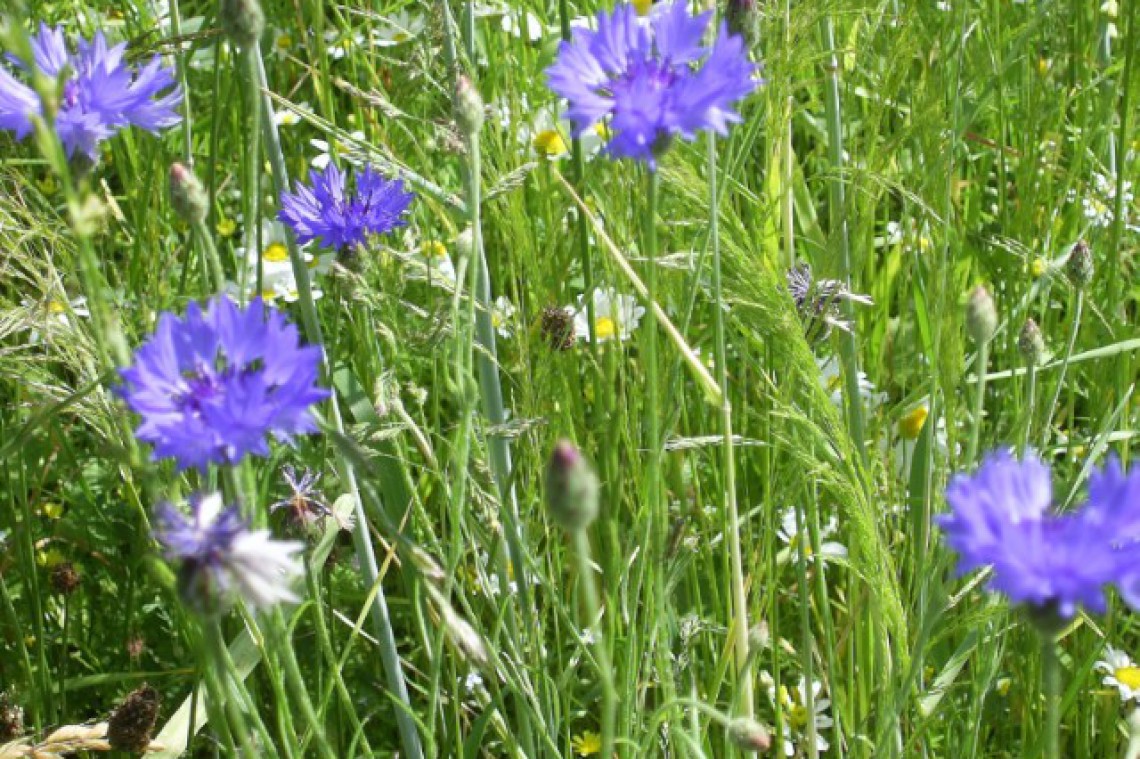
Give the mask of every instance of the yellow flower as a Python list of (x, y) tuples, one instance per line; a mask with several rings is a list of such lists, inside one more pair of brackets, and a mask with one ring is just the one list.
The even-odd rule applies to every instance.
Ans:
[(440, 240), (431, 240), (423, 243), (420, 249), (422, 255), (427, 259), (439, 259), (447, 256), (447, 248)]
[(222, 217), (224, 218), (219, 219), (216, 225), (216, 230), (221, 237), (225, 238), (229, 238), (236, 232), (237, 224), (233, 219)]
[(262, 257), (264, 261), (276, 263), (282, 263), (289, 260), (288, 249), (282, 242), (272, 242), (262, 251)]
[(36, 564), (45, 568), (53, 568), (63, 562), (65, 558), (62, 552), (58, 549), (54, 547), (38, 551), (36, 555)]
[[(49, 501), (38, 505), (37, 510), (38, 514), (53, 520), (61, 518), (64, 511), (63, 505)], [(63, 308), (57, 310), (51, 307), (57, 302), (53, 301), (49, 306), (49, 311), (54, 314), (63, 313)]]
[(534, 136), (532, 143), (534, 150), (541, 155), (548, 157), (555, 157), (563, 154), (568, 151), (568, 147), (564, 139), (557, 129), (549, 129), (540, 132)]
[(1032, 261), (1030, 269), (1031, 275), (1035, 278), (1040, 278), (1047, 272), (1048, 266), (1045, 260), (1041, 257), (1037, 257)]
[(576, 754), (580, 756), (590, 756), (600, 753), (602, 746), (601, 736), (597, 732), (586, 731), (572, 739), (572, 747)]
[(899, 420), (898, 425), (899, 434), (905, 439), (912, 440), (916, 440), (921, 432), (928, 417), (929, 413), (929, 408), (924, 405), (916, 408), (905, 415)]

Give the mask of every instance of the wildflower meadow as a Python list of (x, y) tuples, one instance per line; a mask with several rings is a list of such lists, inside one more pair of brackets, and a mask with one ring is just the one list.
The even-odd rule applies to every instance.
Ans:
[(774, 0), (3, 0), (0, 16), (0, 759), (106, 755), (155, 757), (679, 757), (1140, 759), (1140, 473), (1131, 446), (1140, 422), (1140, 203), (1140, 3), (1136, 0)]

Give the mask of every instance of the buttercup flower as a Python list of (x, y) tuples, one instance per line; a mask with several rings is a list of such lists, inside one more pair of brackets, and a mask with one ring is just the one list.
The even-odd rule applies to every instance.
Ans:
[(1096, 613), (1105, 611), (1104, 585), (1117, 583), (1123, 598), (1134, 607), (1140, 600), (1137, 565), (1137, 539), (1140, 535), (1140, 476), (1124, 476), (1115, 461), (1090, 479), (1088, 503), (1074, 511), (1059, 515), (1051, 511), (1052, 492), (1049, 468), (1031, 453), (1019, 462), (1007, 450), (990, 455), (974, 475), (957, 475), (948, 486), (946, 496), (952, 512), (937, 519), (949, 545), (959, 554), (958, 573), (965, 573), (984, 566), (994, 567), (990, 588), (1003, 593), (1012, 601), (1070, 618), (1081, 605)]
[[(157, 55), (137, 70), (125, 63), (126, 44), (109, 46), (102, 32), (97, 32), (91, 42), (79, 38), (74, 54), (66, 45), (62, 27), (51, 28), (42, 23), (39, 32), (30, 41), (34, 59), (31, 63), (40, 73), (54, 80), (67, 71), (55, 119), (55, 129), (69, 156), (81, 154), (94, 161), (98, 155), (98, 145), (125, 127), (134, 126), (153, 132), (180, 122), (176, 109), (182, 101), (182, 92), (175, 84), (173, 69), (163, 67)], [(0, 67), (0, 128), (14, 132), (18, 141), (33, 131), (31, 117), (43, 114), (40, 99), (34, 90)], [(27, 74), (29, 63), (17, 60), (17, 66)]]
[(298, 183), (295, 193), (282, 192), (279, 218), (293, 230), (301, 245), (317, 239), (320, 246), (329, 249), (342, 249), (364, 243), (370, 235), (384, 234), (407, 223), (403, 218), (413, 198), (411, 193), (405, 192), (402, 180), (388, 180), (368, 166), (355, 174), (354, 191), (347, 190), (346, 176), (331, 162), (323, 172), (310, 171), (311, 188)]
[(711, 16), (709, 12), (692, 17), (686, 3), (678, 1), (657, 6), (643, 23), (634, 5), (621, 4), (610, 13), (599, 12), (596, 30), (577, 26), (570, 40), (561, 42), (556, 62), (547, 70), (550, 89), (570, 102), (567, 115), (580, 135), (607, 119), (614, 136), (607, 146), (610, 155), (644, 160), (651, 166), (673, 136), (691, 140), (703, 129), (725, 135), (729, 124), (741, 120), (732, 105), (757, 88), (756, 67), (748, 59), (741, 37), (730, 35), (723, 23), (710, 51), (700, 45)]
[(254, 609), (265, 609), (283, 602), (294, 602), (298, 599), (291, 587), (294, 580), (303, 573), (303, 564), (296, 556), (303, 548), (303, 543), (274, 540), (269, 530), (251, 530), (235, 507), (223, 508), (221, 494), (198, 495), (190, 499), (191, 513), (189, 518), (168, 502), (158, 509), (158, 528), (154, 536), (164, 547), (167, 559), (180, 561), (179, 589), (187, 603), (199, 611), (214, 613), (224, 611), (238, 597)]
[(135, 436), (154, 445), (153, 457), (175, 457), (180, 469), (235, 462), (247, 454), (269, 455), (268, 436), (288, 441), (294, 435), (314, 432), (318, 428), (309, 408), (329, 395), (316, 385), (321, 361), (321, 348), (301, 345), (297, 329), (280, 313), (256, 299), (242, 310), (225, 294), (213, 298), (204, 311), (193, 302), (182, 319), (170, 313), (161, 314), (153, 337), (136, 351), (133, 366), (120, 371), (124, 382), (119, 391), (129, 407), (143, 418)]

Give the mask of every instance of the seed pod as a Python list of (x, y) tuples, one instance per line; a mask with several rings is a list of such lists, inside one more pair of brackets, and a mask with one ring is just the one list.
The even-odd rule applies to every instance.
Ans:
[(233, 44), (243, 49), (247, 49), (258, 41), (264, 31), (266, 22), (264, 13), (258, 0), (222, 0), (219, 15), (219, 21), (223, 31)]
[(1066, 267), (1066, 274), (1075, 287), (1082, 289), (1086, 287), (1091, 283), (1094, 273), (1094, 264), (1090, 248), (1084, 240), (1078, 240), (1070, 253)]
[(170, 185), (171, 203), (177, 214), (191, 224), (199, 224), (205, 221), (209, 210), (209, 200), (207, 192), (192, 170), (180, 163), (174, 163), (170, 169)]
[(563, 440), (556, 444), (547, 468), (546, 479), (546, 493), (548, 509), (553, 519), (566, 530), (572, 532), (586, 529), (596, 517), (598, 512), (598, 480), (591, 468), (571, 442)]
[(54, 567), (50, 575), (50, 583), (53, 589), (58, 593), (64, 596), (69, 596), (77, 590), (81, 583), (81, 577), (71, 562), (62, 562)]
[(1041, 330), (1033, 319), (1029, 318), (1025, 323), (1019, 335), (1018, 344), (1019, 351), (1024, 361), (1031, 366), (1040, 365), (1046, 356), (1046, 348)]
[(966, 321), (967, 331), (973, 341), (979, 345), (990, 341), (996, 331), (998, 320), (995, 304), (992, 298), (984, 286), (979, 285), (971, 293), (968, 300), (966, 310)]
[(137, 754), (145, 752), (151, 741), (151, 737), (157, 720), (161, 699), (158, 693), (153, 687), (144, 684), (126, 697), (108, 720), (107, 739), (112, 749)]

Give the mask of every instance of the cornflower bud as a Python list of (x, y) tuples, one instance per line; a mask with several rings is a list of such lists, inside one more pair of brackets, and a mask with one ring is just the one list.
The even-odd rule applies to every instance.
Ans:
[(556, 444), (547, 468), (546, 477), (546, 495), (549, 512), (554, 520), (567, 531), (574, 532), (586, 529), (598, 515), (598, 480), (591, 468), (574, 445), (565, 439)]
[(1033, 319), (1029, 318), (1025, 323), (1019, 335), (1018, 344), (1019, 351), (1024, 361), (1031, 366), (1037, 366), (1044, 360), (1046, 353), (1046, 348), (1041, 330)]
[(219, 15), (219, 21), (223, 31), (233, 44), (243, 49), (250, 47), (258, 41), (264, 31), (266, 22), (264, 13), (258, 0), (222, 0)]
[(473, 137), (478, 134), (484, 123), (484, 107), (482, 99), (476, 87), (466, 75), (460, 75), (457, 80), (453, 105), (456, 121), (465, 137)]
[(733, 718), (728, 724), (728, 736), (730, 740), (737, 748), (754, 753), (766, 752), (771, 747), (771, 737), (769, 731), (760, 723), (754, 719), (742, 716)]
[(980, 344), (987, 343), (992, 339), (997, 327), (998, 319), (994, 301), (984, 286), (979, 285), (971, 293), (967, 302), (966, 311), (966, 324), (968, 333), (975, 343)]
[(1066, 273), (1073, 285), (1079, 289), (1083, 289), (1091, 283), (1094, 273), (1094, 265), (1090, 248), (1084, 240), (1078, 240), (1070, 253), (1066, 267)]
[(192, 225), (197, 225), (205, 221), (209, 210), (209, 199), (206, 190), (190, 168), (180, 163), (173, 163), (170, 169), (170, 192), (172, 205), (176, 213)]

